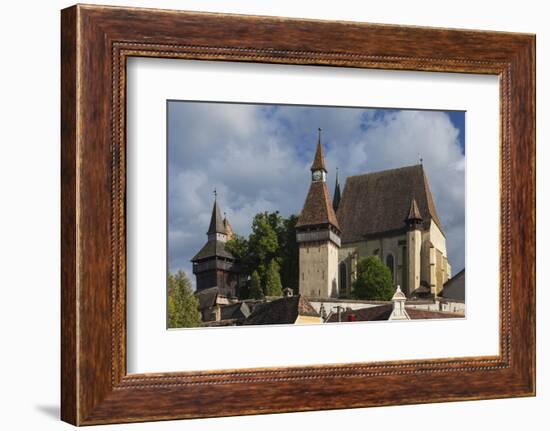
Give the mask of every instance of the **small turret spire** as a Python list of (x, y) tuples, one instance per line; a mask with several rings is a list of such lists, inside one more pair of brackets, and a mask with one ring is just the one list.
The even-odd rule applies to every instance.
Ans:
[(224, 217), (223, 222), (225, 230), (226, 236), (227, 234), (227, 239), (230, 240), (233, 238), (234, 234), (232, 227), (227, 217), (227, 213), (225, 211), (224, 213)]
[(393, 309), (391, 314), (388, 320), (409, 320), (409, 317), (407, 313), (405, 308), (406, 298), (405, 294), (403, 293), (399, 285), (397, 285), (397, 288), (392, 298), (393, 305)]
[(411, 201), (408, 214), (405, 220), (410, 229), (415, 229), (419, 228), (423, 220), (415, 198), (413, 197)]
[(339, 170), (337, 166), (336, 171), (335, 188), (333, 198), (333, 208), (335, 212), (337, 211), (341, 200), (341, 195), (339, 179)]

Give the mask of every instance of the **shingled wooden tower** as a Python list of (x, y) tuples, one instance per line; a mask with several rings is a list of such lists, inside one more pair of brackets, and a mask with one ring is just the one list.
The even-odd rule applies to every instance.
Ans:
[(225, 247), (228, 237), (232, 235), (232, 230), (227, 219), (222, 219), (219, 207), (215, 197), (209, 228), (207, 233), (208, 241), (192, 259), (193, 267), (193, 272), (196, 277), (196, 289), (199, 291), (213, 287), (217, 287), (220, 294), (233, 297), (238, 295), (239, 277), (239, 269), (234, 257)]
[(296, 225), (297, 235), (297, 241), (299, 245), (299, 293), (309, 297), (329, 298), (338, 296), (338, 251), (340, 247), (340, 237), (341, 231), (329, 195), (326, 180), (327, 173), (321, 141), (321, 128), (319, 134), (316, 152), (311, 168), (311, 184), (303, 208)]

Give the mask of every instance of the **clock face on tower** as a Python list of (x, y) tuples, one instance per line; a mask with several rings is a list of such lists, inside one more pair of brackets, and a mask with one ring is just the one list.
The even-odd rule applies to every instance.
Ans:
[(317, 170), (313, 172), (312, 177), (313, 181), (319, 181), (323, 179), (323, 172), (321, 170)]

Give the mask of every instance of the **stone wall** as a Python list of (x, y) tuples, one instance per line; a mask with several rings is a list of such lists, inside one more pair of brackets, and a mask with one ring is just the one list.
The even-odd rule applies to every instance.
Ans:
[(338, 247), (331, 242), (322, 241), (324, 242), (301, 243), (299, 249), (299, 293), (308, 297), (321, 297), (326, 298), (338, 296)]

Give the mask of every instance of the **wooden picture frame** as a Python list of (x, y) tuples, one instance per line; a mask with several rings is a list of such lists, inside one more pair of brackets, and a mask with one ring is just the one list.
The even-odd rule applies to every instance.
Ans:
[[(61, 40), (62, 201), (62, 233), (61, 420), (80, 425), (315, 410), (526, 396), (535, 395), (535, 35), (233, 15), (77, 5), (62, 11)], [(257, 369), (128, 375), (126, 371), (125, 328), (125, 150), (125, 63), (129, 56), (135, 56), (403, 70), (453, 72), (499, 75), (500, 81), (501, 218), (500, 227), (500, 355), (494, 356)]]

